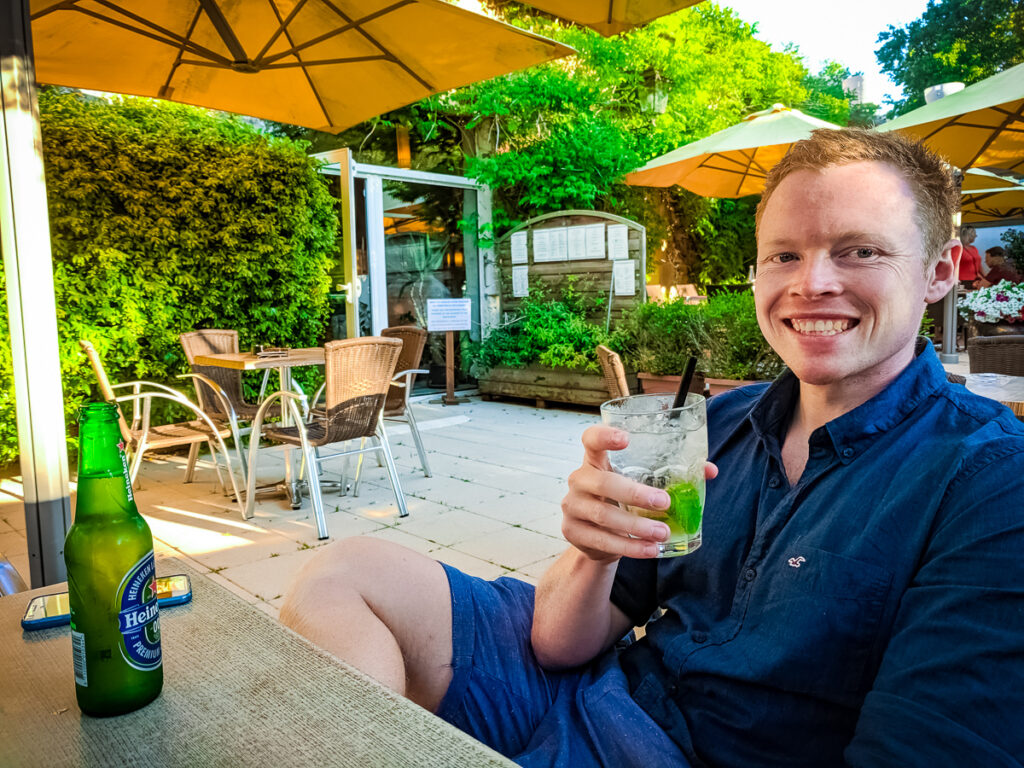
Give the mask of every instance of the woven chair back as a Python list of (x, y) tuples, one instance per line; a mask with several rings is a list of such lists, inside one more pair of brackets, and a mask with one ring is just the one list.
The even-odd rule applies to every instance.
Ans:
[[(386, 338), (396, 338), (402, 340), (402, 348), (396, 366), (396, 371), (412, 370), (418, 368), (427, 339), (427, 331), (417, 326), (406, 325), (390, 327), (382, 330), (381, 335)], [(393, 385), (388, 390), (385, 406), (385, 413), (399, 412), (404, 411), (406, 400), (406, 387)], [(415, 379), (413, 375), (409, 380), (410, 388)]]
[(623, 363), (619, 354), (604, 345), (598, 345), (597, 351), (606, 387), (612, 399), (629, 396), (630, 393)]
[[(235, 410), (243, 403), (241, 371), (215, 366), (195, 365), (195, 358), (200, 355), (228, 353), (237, 353), (239, 349), (238, 332), (230, 329), (204, 329), (181, 334), (179, 338), (193, 373), (201, 374), (212, 380), (222, 388)], [(226, 415), (219, 400), (205, 383), (193, 379), (201, 408), (209, 415)]]
[(96, 377), (101, 397), (105, 402), (114, 404), (117, 408), (119, 424), (121, 435), (127, 444), (131, 445), (133, 440), (130, 428), (124, 417), (119, 404), (117, 403), (115, 394), (98, 353), (92, 344), (86, 340), (80, 340), (80, 345), (88, 359)]
[(371, 337), (334, 341), (325, 344), (326, 402), (327, 415), (326, 430), (328, 443), (374, 436), (403, 344), (398, 338)]
[(974, 337), (968, 340), (969, 369), (971, 373), (995, 373), (1016, 376), (1024, 376), (1024, 335), (1004, 335), (987, 337)]

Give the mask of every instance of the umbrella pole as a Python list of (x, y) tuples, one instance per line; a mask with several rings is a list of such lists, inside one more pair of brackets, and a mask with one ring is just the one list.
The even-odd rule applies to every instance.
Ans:
[(31, 585), (35, 588), (66, 580), (62, 547), (71, 519), (65, 430), (48, 215), (41, 138), (31, 41), (29, 0), (0, 0), (0, 239), (6, 282), (19, 443)]
[(959, 363), (959, 357), (957, 350), (957, 327), (958, 323), (957, 306), (958, 285), (954, 284), (953, 288), (947, 293), (943, 300), (943, 322), (942, 345), (939, 357), (942, 363)]

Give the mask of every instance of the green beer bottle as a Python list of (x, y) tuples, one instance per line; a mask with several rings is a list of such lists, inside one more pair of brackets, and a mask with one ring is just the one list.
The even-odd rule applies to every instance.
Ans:
[(160, 694), (163, 677), (152, 533), (134, 503), (126, 460), (122, 448), (117, 408), (111, 403), (85, 405), (80, 412), (80, 454), (75, 518), (65, 541), (65, 559), (68, 579), (72, 645), (77, 701), (82, 711), (95, 717), (122, 714), (144, 706)]

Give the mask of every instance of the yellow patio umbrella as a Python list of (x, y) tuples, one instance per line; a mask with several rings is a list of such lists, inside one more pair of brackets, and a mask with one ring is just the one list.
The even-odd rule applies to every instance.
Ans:
[(333, 132), (436, 93), (571, 54), (572, 48), (439, 0), (120, 0), (100, 3), (95, 0), (30, 0), (36, 79), (43, 83), (161, 98)]
[(961, 168), (982, 167), (1024, 172), (1024, 63), (978, 82), (958, 92), (905, 114), (876, 128), (879, 132), (897, 130), (922, 140), (925, 144), (952, 164)]
[(699, 0), (524, 0), (525, 4), (550, 14), (591, 28), (605, 36), (610, 36), (647, 23), (659, 17), (696, 4)]
[(976, 193), (964, 193), (961, 206), (961, 222), (972, 224), (999, 221), (1005, 219), (1024, 219), (1024, 185), (1009, 189)]
[(1019, 177), (1012, 174), (1003, 173), (1001, 174), (978, 168), (971, 168), (964, 171), (960, 189), (964, 193), (982, 193), (1014, 189), (1024, 186), (1024, 177)]
[(679, 185), (705, 197), (733, 198), (760, 193), (763, 189), (767, 173), (785, 154), (794, 142), (809, 137), (811, 131), (820, 128), (836, 129), (836, 125), (810, 116), (780, 104), (775, 104), (772, 108), (747, 115), (742, 122), (654, 159), (638, 170), (627, 175), (625, 181), (630, 185), (664, 187)]

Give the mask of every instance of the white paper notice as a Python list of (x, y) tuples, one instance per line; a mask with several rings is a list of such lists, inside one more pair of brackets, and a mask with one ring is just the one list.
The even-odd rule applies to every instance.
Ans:
[(569, 260), (584, 260), (591, 258), (587, 252), (587, 226), (572, 226), (567, 228), (567, 248)]
[(526, 231), (520, 231), (512, 234), (510, 239), (511, 243), (511, 262), (514, 264), (524, 264), (528, 262), (528, 246), (527, 239), (528, 235)]
[(624, 260), (616, 261), (613, 265), (614, 295), (618, 296), (632, 296), (636, 294), (635, 283), (635, 260), (626, 259)]
[(626, 225), (609, 225), (607, 229), (608, 255), (610, 259), (624, 259), (628, 258), (628, 229)]
[(533, 257), (535, 263), (552, 261), (549, 234), (551, 230), (533, 230)]
[(471, 330), (471, 298), (464, 299), (428, 299), (427, 303), (428, 325), (428, 332)]
[(512, 266), (512, 288), (514, 297), (525, 297), (529, 295), (528, 280), (528, 266)]
[(562, 227), (549, 230), (550, 254), (551, 261), (565, 261), (567, 258), (567, 237), (566, 228)]
[(605, 228), (604, 224), (595, 224), (585, 226), (586, 233), (585, 236), (587, 258), (603, 260), (605, 257)]

